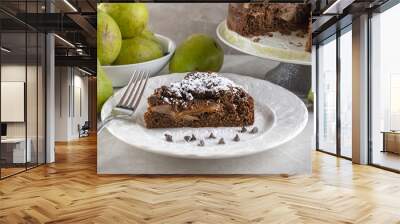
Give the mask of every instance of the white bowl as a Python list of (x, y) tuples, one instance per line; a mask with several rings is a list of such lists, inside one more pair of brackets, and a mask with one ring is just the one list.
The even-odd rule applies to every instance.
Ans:
[(122, 87), (128, 84), (130, 78), (134, 71), (148, 71), (150, 74), (150, 76), (154, 76), (160, 72), (168, 63), (175, 51), (176, 46), (174, 42), (169, 38), (159, 34), (155, 34), (155, 36), (159, 41), (163, 49), (165, 55), (159, 58), (153, 60), (140, 63), (123, 65), (112, 65), (102, 66), (102, 67), (107, 75), (111, 80), (114, 87)]

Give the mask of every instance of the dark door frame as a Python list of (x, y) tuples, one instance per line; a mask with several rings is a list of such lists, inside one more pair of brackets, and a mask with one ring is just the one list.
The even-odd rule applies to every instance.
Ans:
[[(351, 31), (351, 23), (349, 23), (345, 26), (341, 27), (335, 24), (336, 28), (336, 32), (332, 34), (324, 39), (319, 41), (316, 45), (316, 70), (315, 68), (316, 74), (316, 104), (317, 102), (316, 111), (316, 150), (325, 153), (342, 158), (349, 160), (352, 160), (352, 158), (342, 155), (341, 150), (341, 126), (340, 107), (341, 99), (340, 95), (341, 91), (340, 86), (341, 82), (340, 49), (340, 37), (344, 34)], [(320, 131), (319, 122), (319, 109), (320, 111), (319, 104), (320, 97), (319, 88), (319, 68), (320, 64), (319, 59), (319, 49), (321, 44), (327, 42), (331, 41), (336, 41), (336, 59), (335, 63), (336, 63), (336, 153), (329, 152), (319, 147), (319, 129)]]

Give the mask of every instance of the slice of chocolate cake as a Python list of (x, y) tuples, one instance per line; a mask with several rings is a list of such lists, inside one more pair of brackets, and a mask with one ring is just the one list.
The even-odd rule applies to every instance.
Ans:
[(311, 34), (310, 30), (311, 18), (311, 12), (309, 4), (289, 3), (230, 3), (228, 11), (227, 24), (228, 28), (233, 31), (238, 33), (243, 36), (247, 37), (262, 36), (271, 36), (273, 32), (279, 32), (284, 35), (289, 35), (295, 32), (299, 36), (306, 36), (307, 38), (306, 50), (311, 51), (311, 45), (307, 42), (311, 42)]
[(186, 75), (182, 81), (172, 83), (168, 86), (162, 86), (156, 89), (152, 95), (148, 98), (148, 108), (144, 116), (145, 123), (147, 128), (191, 127), (203, 127), (240, 126), (252, 125), (254, 122), (254, 99), (240, 87), (230, 80), (221, 76), (216, 73), (198, 72), (193, 72)]

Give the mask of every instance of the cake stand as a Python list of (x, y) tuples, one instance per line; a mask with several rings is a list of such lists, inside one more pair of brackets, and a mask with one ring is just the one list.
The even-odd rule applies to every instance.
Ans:
[(223, 43), (230, 47), (243, 53), (251, 55), (268, 60), (272, 60), (280, 62), (278, 66), (265, 74), (265, 79), (275, 84), (277, 84), (291, 91), (304, 100), (307, 96), (308, 91), (311, 87), (311, 53), (304, 50), (307, 41), (307, 37), (300, 37), (295, 34), (289, 35), (282, 35), (277, 32), (271, 33), (273, 35), (250, 38), (244, 37), (233, 31), (229, 30), (226, 24), (226, 19), (217, 26), (217, 36)]

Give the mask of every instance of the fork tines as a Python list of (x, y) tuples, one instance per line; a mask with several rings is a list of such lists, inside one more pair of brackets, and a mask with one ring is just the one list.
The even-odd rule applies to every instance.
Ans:
[(139, 71), (140, 72), (135, 71), (132, 75), (132, 76), (130, 80), (122, 97), (117, 105), (117, 107), (126, 109), (134, 111), (138, 105), (142, 96), (149, 77), (149, 72)]

